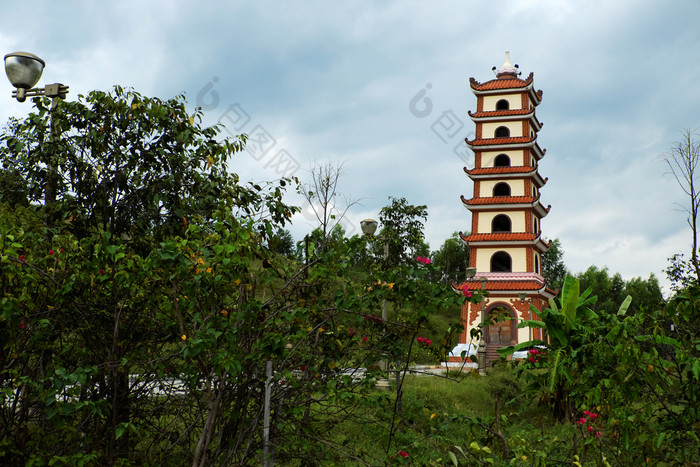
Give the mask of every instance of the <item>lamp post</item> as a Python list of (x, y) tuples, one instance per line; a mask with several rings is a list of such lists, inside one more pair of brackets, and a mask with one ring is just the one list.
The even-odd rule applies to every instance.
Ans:
[(20, 102), (24, 102), (27, 97), (45, 96), (48, 97), (65, 99), (68, 92), (68, 87), (60, 83), (49, 84), (42, 88), (34, 88), (41, 77), (45, 64), (44, 60), (33, 54), (25, 52), (14, 52), (4, 56), (5, 70), (8, 78), (11, 83), (16, 89), (11, 95)]
[[(23, 102), (29, 97), (45, 96), (52, 98), (52, 110), (57, 106), (57, 98), (65, 99), (69, 88), (61, 83), (49, 84), (42, 88), (35, 88), (42, 75), (45, 65), (45, 61), (33, 54), (25, 52), (13, 52), (4, 56), (6, 74), (11, 84), (16, 88), (11, 95), (19, 102)], [(45, 204), (47, 208), (56, 202), (56, 170), (55, 161), (52, 159), (47, 162), (48, 176), (45, 195)], [(55, 140), (57, 136), (52, 111), (51, 116), (51, 137)]]
[[(362, 232), (368, 237), (373, 236), (376, 231), (379, 223), (373, 219), (365, 219), (360, 222)], [(386, 299), (382, 299), (382, 322), (385, 327), (388, 320), (387, 304)], [(381, 389), (390, 389), (390, 384), (388, 378), (383, 377), (379, 379), (378, 378), (376, 386)], [(381, 370), (386, 373), (388, 369), (386, 356), (379, 364)], [(386, 260), (388, 256), (388, 244), (384, 243), (383, 257)]]
[[(485, 320), (484, 311), (485, 297), (482, 296), (481, 303), (481, 311), (480, 313), (481, 317), (480, 321), (481, 325), (481, 329), (477, 352), (478, 368), (479, 375), (484, 376), (486, 375), (486, 348), (487, 344), (484, 335), (485, 334), (484, 327)], [(476, 274), (476, 268), (470, 266), (467, 270), (467, 280), (473, 281)], [(481, 289), (485, 290), (487, 278), (482, 276), (475, 279), (481, 281)]]

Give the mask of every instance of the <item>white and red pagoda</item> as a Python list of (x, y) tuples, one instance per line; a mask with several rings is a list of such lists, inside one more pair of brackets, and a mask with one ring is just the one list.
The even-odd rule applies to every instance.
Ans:
[(484, 287), (490, 294), (482, 304), (464, 304), (461, 313), (464, 329), (459, 345), (452, 351), (451, 361), (461, 361), (460, 354), (464, 349), (471, 355), (477, 350), (470, 342), (470, 331), (481, 323), (482, 310), (485, 318), (495, 311), (509, 315), (513, 319), (500, 321), (485, 328), (486, 362), (497, 358), (497, 348), (543, 337), (539, 328), (516, 328), (521, 320), (538, 319), (535, 313), (530, 313), (530, 303), (540, 311), (556, 293), (549, 289), (541, 273), (542, 255), (550, 246), (541, 238), (541, 220), (550, 211), (550, 206), (545, 208), (540, 201), (540, 191), (547, 181), (539, 174), (538, 166), (545, 153), (537, 143), (537, 135), (542, 126), (534, 111), (541, 101), (542, 91), (534, 91), (532, 73), (525, 79), (520, 78), (518, 67), (510, 64), (508, 51), (502, 67), (496, 71), (496, 78), (482, 84), (471, 77), (470, 86), (477, 99), (476, 112), (468, 114), (475, 124), (475, 138), (465, 142), (474, 153), (474, 168), (464, 170), (473, 183), (473, 196), (469, 199), (462, 196), (463, 205), (472, 213), (471, 234), (460, 235), (470, 249), (470, 267), (477, 269), (473, 278), (467, 278), (459, 287), (474, 290)]

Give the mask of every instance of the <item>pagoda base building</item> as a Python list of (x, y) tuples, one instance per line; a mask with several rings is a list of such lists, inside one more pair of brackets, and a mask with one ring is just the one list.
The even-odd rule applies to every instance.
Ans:
[(474, 153), (474, 168), (464, 170), (473, 183), (473, 196), (468, 199), (462, 196), (462, 203), (472, 213), (471, 234), (459, 234), (470, 250), (470, 277), (454, 287), (459, 291), (485, 289), (489, 294), (481, 304), (466, 303), (462, 308), (461, 317), (464, 327), (459, 343), (452, 351), (449, 360), (454, 363), (464, 363), (463, 355), (476, 355), (479, 342), (470, 338), (472, 329), (478, 329), (483, 319), (495, 322), (484, 327), (483, 337), (486, 365), (499, 357), (497, 349), (534, 339), (546, 339), (540, 328), (516, 327), (523, 320), (540, 319), (536, 311), (531, 311), (531, 305), (537, 310), (542, 310), (556, 293), (548, 287), (541, 273), (542, 256), (551, 244), (542, 240), (540, 224), (551, 208), (540, 203), (540, 190), (548, 181), (540, 176), (538, 166), (546, 151), (538, 147), (537, 136), (543, 125), (536, 119), (535, 108), (541, 103), (542, 91), (534, 91), (532, 72), (526, 79), (522, 79), (517, 65), (512, 66), (506, 51), (506, 62), (496, 73), (496, 79), (483, 83), (470, 78), (470, 86), (477, 99), (477, 111), (468, 113), (475, 125), (475, 139), (464, 141)]

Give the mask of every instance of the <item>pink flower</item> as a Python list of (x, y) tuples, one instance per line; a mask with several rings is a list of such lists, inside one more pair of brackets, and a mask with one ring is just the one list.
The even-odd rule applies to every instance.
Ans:
[(419, 262), (423, 262), (423, 257), (418, 256), (417, 258), (416, 256), (416, 261)]
[(21, 329), (25, 329), (25, 325), (24, 322), (20, 322), (19, 327)]
[(588, 420), (584, 417), (583, 417), (579, 419), (578, 423), (581, 424), (585, 424), (587, 421)]
[(587, 431), (590, 432), (594, 431), (594, 428), (593, 427), (589, 425), (587, 428)]
[(427, 265), (427, 264), (431, 264), (432, 261), (429, 258), (425, 257), (427, 258), (423, 258), (423, 263)]
[(602, 437), (602, 433), (601, 431), (597, 431), (595, 436), (598, 438), (601, 438)]
[(584, 412), (582, 412), (586, 415), (589, 415), (590, 412), (588, 410), (584, 410)]
[(409, 457), (409, 454), (402, 450), (398, 453), (401, 457), (405, 458)]
[(20, 255), (19, 258), (19, 259), (21, 262), (25, 262), (25, 258), (24, 255)]
[(468, 285), (465, 285), (462, 290), (462, 293), (465, 297), (470, 298), (473, 294), (473, 292), (469, 290)]

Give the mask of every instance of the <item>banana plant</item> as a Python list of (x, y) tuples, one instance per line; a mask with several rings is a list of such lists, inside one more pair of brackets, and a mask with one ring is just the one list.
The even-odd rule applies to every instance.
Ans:
[[(539, 316), (540, 320), (525, 320), (518, 324), (519, 328), (528, 327), (545, 329), (549, 340), (532, 340), (498, 350), (502, 355), (509, 355), (519, 350), (535, 349), (546, 354), (545, 358), (540, 357), (534, 368), (526, 368), (532, 383), (528, 388), (532, 391), (543, 391), (542, 398), (551, 402), (558, 417), (562, 419), (571, 416), (572, 412), (569, 399), (569, 394), (577, 376), (577, 355), (583, 345), (587, 340), (587, 336), (600, 326), (599, 316), (590, 308), (596, 302), (597, 296), (593, 295), (590, 287), (581, 294), (579, 281), (571, 276), (567, 276), (564, 282), (559, 300), (550, 299), (548, 308), (539, 311), (531, 305), (531, 311)], [(632, 299), (628, 296), (618, 310), (618, 315), (624, 315)]]

